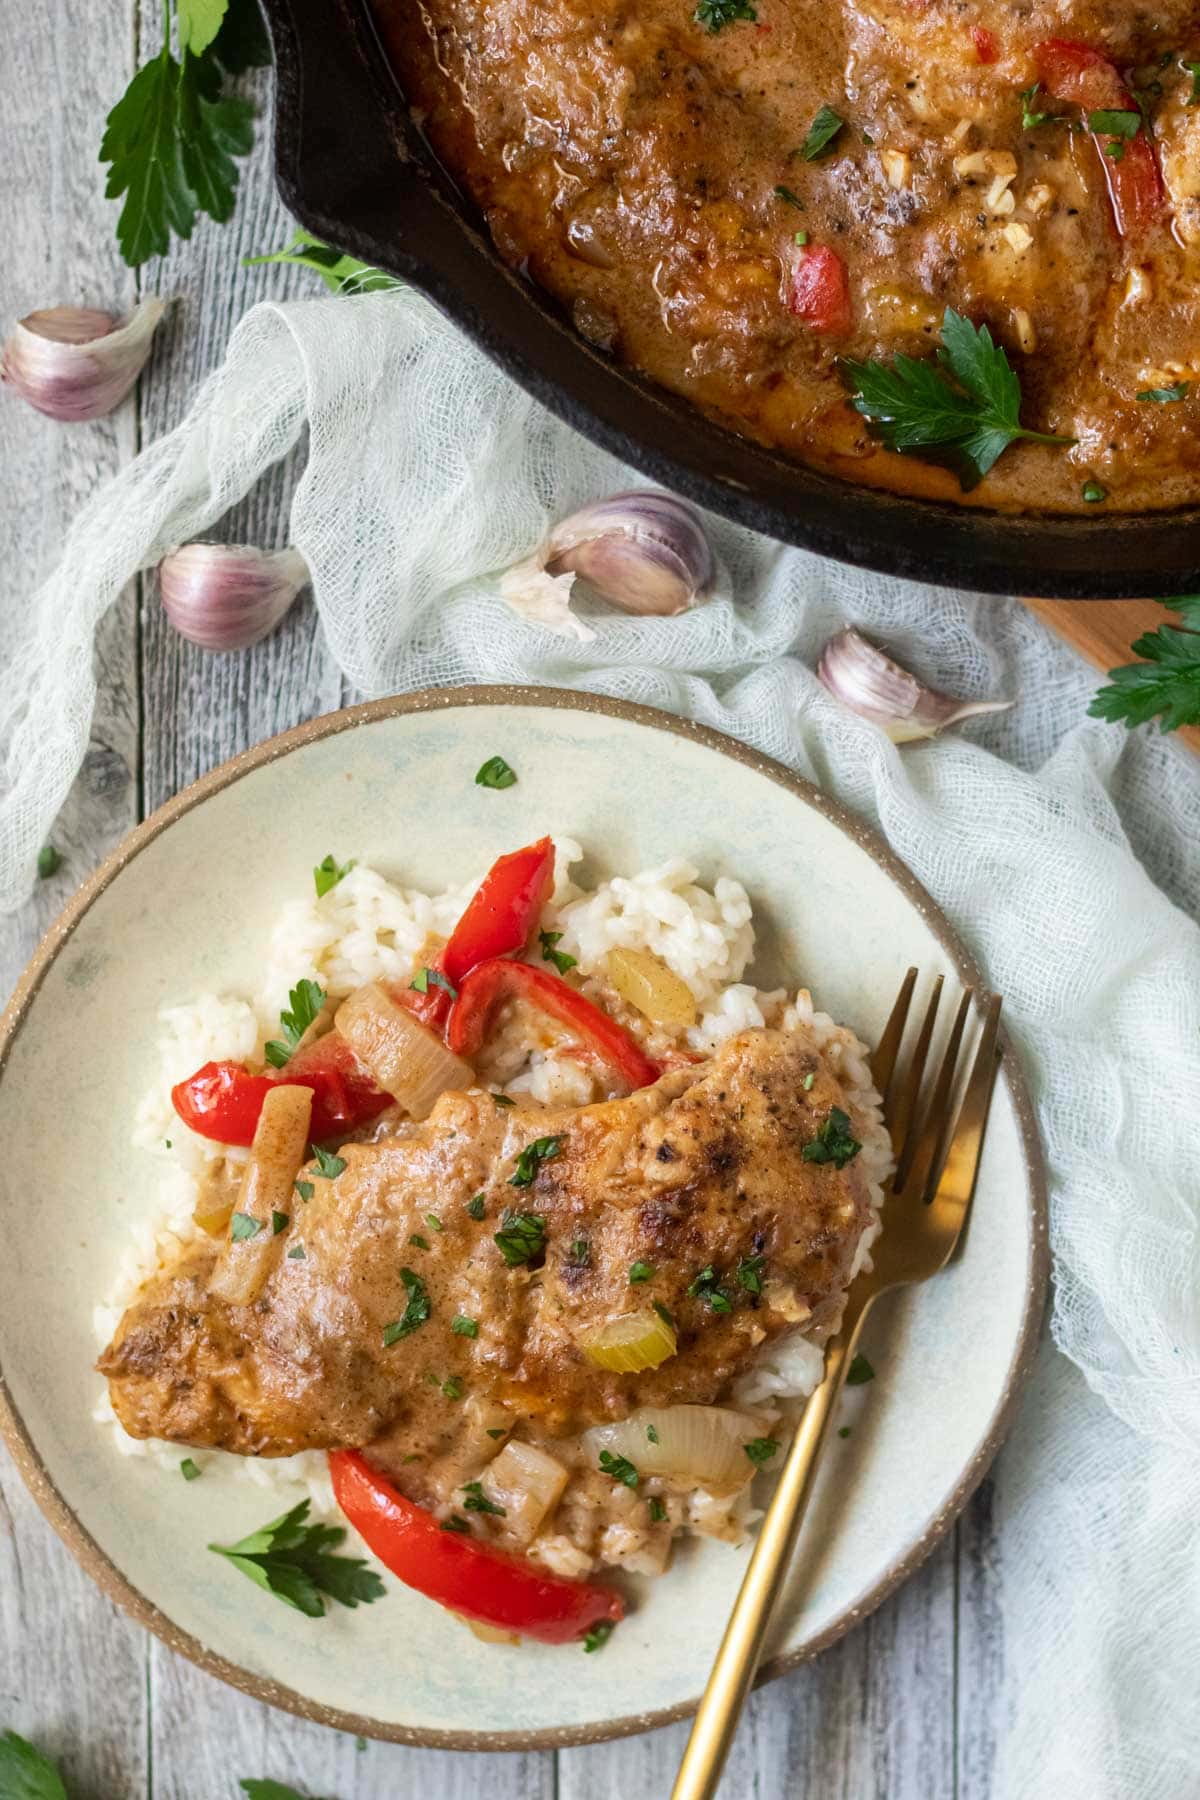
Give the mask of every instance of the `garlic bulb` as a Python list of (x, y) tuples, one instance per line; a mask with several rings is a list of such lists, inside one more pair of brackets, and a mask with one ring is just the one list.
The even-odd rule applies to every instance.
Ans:
[(34, 408), (59, 422), (79, 422), (98, 418), (112, 411), (132, 388), (150, 352), (154, 332), (165, 309), (164, 301), (151, 297), (141, 302), (123, 323), (104, 311), (64, 306), (30, 313), (14, 327), (0, 355), (0, 379), (10, 384)]
[(596, 635), (570, 612), (569, 603), (576, 577), (582, 577), (602, 598), (633, 614), (666, 616), (681, 612), (706, 595), (714, 576), (714, 559), (697, 510), (677, 497), (655, 490), (633, 490), (587, 506), (556, 525), (536, 552), (504, 573), (500, 582), (501, 594), (516, 611), (559, 633), (587, 641)]
[(827, 642), (818, 664), (816, 674), (834, 698), (865, 719), (879, 725), (894, 742), (901, 743), (934, 736), (943, 728), (972, 716), (1009, 710), (1013, 701), (966, 702), (925, 686), (853, 628), (846, 628)]
[(272, 632), (311, 577), (305, 559), (293, 548), (270, 553), (252, 546), (194, 542), (171, 551), (159, 566), (160, 596), (164, 612), (181, 635), (204, 649), (222, 651), (246, 648)]

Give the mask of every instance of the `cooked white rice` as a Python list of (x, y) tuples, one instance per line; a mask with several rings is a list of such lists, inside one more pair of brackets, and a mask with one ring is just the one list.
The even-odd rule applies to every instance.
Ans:
[[(98, 1346), (107, 1344), (141, 1283), (191, 1239), (198, 1178), (215, 1162), (244, 1160), (246, 1153), (198, 1137), (181, 1124), (170, 1103), (170, 1088), (208, 1060), (261, 1058), (264, 1039), (275, 1034), (289, 991), (303, 976), (319, 981), (334, 1001), (377, 976), (406, 980), (429, 935), (448, 936), (478, 880), (433, 897), (395, 885), (371, 867), (355, 866), (328, 894), (290, 901), (274, 927), (260, 991), (251, 999), (204, 994), (163, 1010), (160, 1019), (160, 1077), (138, 1109), (133, 1143), (156, 1160), (158, 1211), (138, 1224), (93, 1319)], [(682, 859), (581, 892), (568, 876), (582, 849), (570, 839), (556, 840), (556, 884), (546, 918), (585, 977), (600, 978), (607, 953), (616, 946), (652, 949), (689, 985), (702, 1016), (685, 1035), (689, 1048), (707, 1052), (741, 1030), (765, 1025), (809, 1028), (846, 1089), (876, 1214), (857, 1247), (855, 1271), (868, 1259), (892, 1154), (862, 1042), (814, 1007), (810, 993), (760, 990), (743, 980), (755, 945), (750, 899), (741, 884), (726, 876), (703, 888), (694, 867)], [(760, 1360), (735, 1386), (735, 1404), (773, 1408), (811, 1393), (822, 1373), (822, 1351), (797, 1333), (766, 1348)], [(507, 1091), (542, 1105), (583, 1105), (598, 1097), (597, 1076), (567, 1055), (517, 1044), (502, 1075)], [(325, 1457), (321, 1452), (270, 1460), (194, 1451), (201, 1467), (217, 1458), (263, 1488), (287, 1488), (279, 1506), (289, 1504), (299, 1482), (321, 1512), (334, 1510)], [(732, 1499), (696, 1491), (671, 1508), (673, 1520), (693, 1531), (738, 1541), (753, 1514), (749, 1487)], [(115, 1419), (105, 1385), (93, 1410), (115, 1450), (178, 1470), (179, 1446), (128, 1437)], [(571, 1539), (546, 1535), (536, 1545), (541, 1559), (564, 1574), (585, 1573)], [(637, 1569), (641, 1546), (612, 1526), (602, 1547), (604, 1560)]]

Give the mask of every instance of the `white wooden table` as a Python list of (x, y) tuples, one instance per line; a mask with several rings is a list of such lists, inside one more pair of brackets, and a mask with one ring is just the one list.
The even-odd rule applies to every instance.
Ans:
[[(94, 488), (180, 417), (199, 379), (220, 358), (230, 327), (256, 298), (313, 291), (313, 278), (298, 270), (240, 268), (241, 256), (284, 243), (290, 226), (275, 196), (265, 140), (245, 171), (236, 222), (220, 229), (205, 222), (190, 242), (136, 278), (118, 261), (97, 153), (105, 113), (131, 76), (140, 32), (155, 29), (157, 9), (122, 0), (71, 7), (58, 0), (26, 0), (6, 15), (5, 55), (0, 61), (0, 321), (61, 301), (127, 308), (140, 289), (180, 295), (136, 397), (107, 422), (60, 428), (0, 394), (0, 580), (25, 595), (54, 559), (65, 527)], [(553, 1753), (483, 1757), (356, 1741), (268, 1709), (201, 1674), (120, 1613), (94, 1589), (53, 1534), (0, 1450), (0, 1730), (11, 1725), (59, 1757), (73, 1800), (239, 1800), (238, 1777), (267, 1775), (329, 1800), (665, 1800), (685, 1727), (611, 1745)], [(755, 1696), (722, 1789), (728, 1800), (987, 1800), (998, 1724), (993, 1703), (1002, 1646), (1003, 1565), (985, 1484), (952, 1536), (904, 1589), (857, 1631), (809, 1667)], [(165, 629), (152, 588), (130, 592), (106, 623), (97, 651), (101, 693), (87, 762), (53, 837), (65, 863), (18, 919), (0, 919), (0, 992), (7, 993), (44, 928), (76, 886), (131, 825), (212, 766), (275, 732), (340, 705), (348, 696), (306, 604), (294, 609), (280, 632), (247, 654), (212, 658)], [(292, 468), (282, 467), (224, 523), (223, 536), (263, 544), (283, 543)]]

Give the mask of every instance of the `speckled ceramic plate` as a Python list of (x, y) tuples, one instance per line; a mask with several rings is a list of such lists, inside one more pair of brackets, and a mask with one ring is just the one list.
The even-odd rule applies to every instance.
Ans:
[[(0, 1423), (44, 1512), (104, 1589), (184, 1655), (257, 1696), (349, 1731), (452, 1747), (545, 1746), (598, 1739), (661, 1724), (694, 1706), (744, 1566), (744, 1554), (710, 1542), (686, 1547), (665, 1579), (641, 1586), (636, 1608), (601, 1656), (573, 1649), (485, 1647), (436, 1606), (391, 1582), (385, 1603), (311, 1622), (253, 1590), (204, 1547), (241, 1536), (276, 1509), (258, 1488), (210, 1469), (198, 1484), (118, 1454), (94, 1422), (92, 1307), (108, 1286), (133, 1221), (156, 1212), (153, 1160), (129, 1147), (135, 1101), (154, 1077), (157, 1008), (198, 990), (248, 991), (272, 919), (330, 847), (427, 888), (465, 879), (491, 854), (551, 830), (580, 839), (598, 876), (685, 854), (709, 877), (727, 868), (750, 888), (761, 932), (756, 979), (810, 984), (820, 1005), (873, 1040), (908, 963), (976, 980), (970, 959), (924, 891), (865, 828), (811, 787), (729, 740), (646, 709), (553, 691), (479, 688), (417, 694), (334, 714), (266, 743), (191, 787), (134, 832), (77, 896), (39, 950), (6, 1015), (0, 1078)], [(781, 1610), (765, 1673), (778, 1674), (855, 1624), (919, 1564), (961, 1508), (1000, 1443), (1034, 1347), (1046, 1276), (1044, 1198), (1035, 1130), (1021, 1077), (1006, 1052), (965, 1254), (933, 1284), (878, 1309), (866, 1346), (879, 1377), (844, 1401), (853, 1432), (829, 1453), (804, 1531), (804, 1573)], [(521, 779), (504, 793), (474, 786), (475, 770), (496, 752), (512, 761)]]

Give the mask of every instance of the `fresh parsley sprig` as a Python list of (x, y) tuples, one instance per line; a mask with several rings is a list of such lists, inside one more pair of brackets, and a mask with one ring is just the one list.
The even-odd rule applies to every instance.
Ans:
[(994, 343), (987, 326), (978, 326), (949, 307), (943, 317), (942, 342), (934, 361), (897, 355), (892, 362), (846, 360), (842, 366), (851, 389), (851, 405), (868, 420), (890, 450), (954, 465), (965, 491), (977, 484), (1014, 440), (1025, 439), (1051, 444), (1069, 444), (1073, 439), (1030, 431), (1020, 424), (1021, 389), (1004, 349)]
[(6, 1730), (0, 1737), (0, 1794), (16, 1800), (68, 1800), (66, 1789), (53, 1762), (32, 1744), (12, 1730)]
[(1144, 659), (1109, 671), (1110, 685), (1099, 690), (1088, 707), (1089, 715), (1112, 722), (1124, 722), (1129, 729), (1157, 718), (1164, 733), (1189, 725), (1200, 724), (1200, 594), (1165, 599), (1162, 603), (1180, 616), (1181, 626), (1165, 624), (1135, 640), (1131, 647), (1133, 655)]
[(306, 1498), (285, 1514), (230, 1546), (211, 1544), (207, 1548), (227, 1559), (257, 1585), (313, 1619), (325, 1615), (324, 1594), (350, 1609), (380, 1599), (386, 1591), (380, 1578), (363, 1560), (334, 1554), (346, 1535), (344, 1528), (307, 1522), (310, 1504)]
[(398, 278), (343, 253), (302, 229), (297, 229), (290, 243), (281, 250), (243, 258), (241, 266), (250, 267), (277, 264), (303, 267), (317, 274), (330, 292), (346, 296), (400, 289), (404, 285)]
[(317, 982), (304, 977), (289, 993), (289, 1008), (281, 1011), (280, 1018), (285, 1038), (266, 1042), (264, 1049), (265, 1058), (273, 1067), (283, 1068), (299, 1045), (305, 1033), (319, 1015), (326, 999), (326, 993)]
[(711, 33), (716, 33), (735, 21), (742, 20), (753, 22), (757, 20), (757, 12), (749, 0), (698, 0), (693, 17)]
[(106, 197), (125, 199), (116, 226), (122, 258), (132, 267), (168, 251), (171, 233), (187, 240), (201, 211), (220, 223), (232, 216), (238, 181), (237, 160), (252, 149), (254, 109), (250, 101), (227, 92), (227, 77), (271, 60), (256, 0), (174, 0), (179, 56), (172, 54), (172, 0), (163, 0), (164, 43), (160, 52), (137, 71), (125, 93), (108, 115), (99, 158), (109, 165)]

